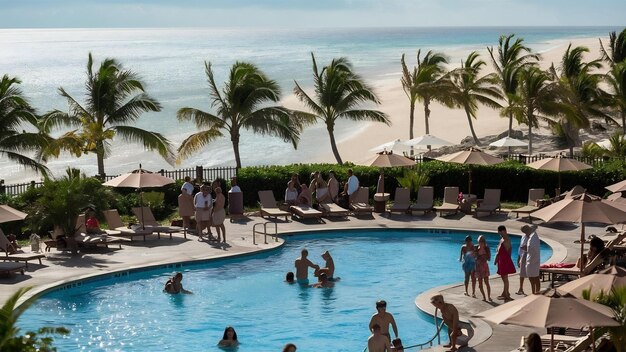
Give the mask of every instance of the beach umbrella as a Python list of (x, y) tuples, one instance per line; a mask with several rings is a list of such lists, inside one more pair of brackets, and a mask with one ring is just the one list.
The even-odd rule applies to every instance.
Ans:
[(506, 137), (502, 138), (489, 144), (489, 146), (500, 147), (518, 147), (527, 146), (528, 144), (529, 143), (510, 137)]
[[(392, 152), (380, 152), (370, 161), (366, 165), (370, 166), (374, 166), (383, 168), (392, 167), (410, 167), (416, 165), (415, 161), (404, 156), (391, 153)], [(384, 181), (380, 186), (381, 190), (384, 196)]]
[(22, 220), (26, 218), (28, 214), (22, 212), (11, 207), (7, 205), (0, 205), (0, 223), (10, 222), (13, 221)]
[(626, 269), (618, 266), (612, 266), (599, 272), (599, 273), (587, 275), (562, 285), (558, 288), (561, 293), (567, 293), (582, 298), (582, 294), (584, 290), (590, 290), (592, 294), (599, 294), (601, 291), (606, 293), (611, 291), (612, 288), (617, 287), (626, 286)]
[(368, 150), (371, 152), (377, 152), (375, 153), (384, 152), (394, 151), (397, 152), (402, 152), (409, 151), (410, 147), (405, 144), (405, 141), (401, 141), (400, 139), (397, 139), (392, 141), (384, 143), (370, 149)]
[(558, 155), (557, 157), (546, 158), (527, 164), (527, 166), (538, 170), (544, 170), (553, 171), (558, 173), (558, 186), (557, 195), (560, 194), (561, 184), (561, 172), (566, 171), (579, 171), (592, 168), (594, 167), (578, 161), (574, 159), (567, 158), (562, 155)]
[[(619, 204), (610, 201), (604, 200), (599, 197), (583, 192), (583, 193), (569, 197), (554, 203), (531, 213), (532, 216), (543, 220), (546, 222), (566, 222), (581, 223), (580, 243), (581, 243), (580, 255), (582, 258), (584, 253), (585, 231), (585, 224), (590, 223), (612, 224), (626, 222), (626, 213)], [(583, 269), (581, 266), (581, 273)]]
[[(577, 298), (568, 294), (563, 294), (554, 289), (550, 289), (539, 295), (532, 295), (506, 303), (477, 315), (479, 317), (497, 324), (525, 326), (529, 327), (548, 328), (560, 327), (581, 329), (587, 327), (596, 327), (617, 326), (622, 325), (613, 319), (614, 315), (609, 307), (593, 302)], [(550, 351), (554, 351), (554, 329), (552, 331)]]
[(626, 180), (624, 180), (619, 182), (605, 187), (605, 189), (615, 193), (626, 191)]
[(143, 195), (142, 188), (150, 188), (161, 187), (169, 184), (176, 183), (173, 179), (142, 169), (140, 164), (138, 169), (129, 173), (123, 174), (104, 183), (102, 185), (113, 187), (124, 187), (137, 189), (140, 194), (140, 203), (142, 215), (142, 228), (145, 229), (145, 225), (143, 213)]
[(408, 140), (403, 143), (408, 146), (450, 146), (454, 144), (452, 143), (432, 135), (427, 134)]
[(469, 149), (455, 153), (439, 157), (437, 160), (448, 162), (470, 165), (469, 171), (468, 188), (468, 193), (471, 194), (471, 189), (472, 179), (471, 175), (472, 171), (471, 169), (471, 165), (493, 165), (498, 164), (504, 161), (503, 159), (487, 154), (476, 148), (470, 147)]

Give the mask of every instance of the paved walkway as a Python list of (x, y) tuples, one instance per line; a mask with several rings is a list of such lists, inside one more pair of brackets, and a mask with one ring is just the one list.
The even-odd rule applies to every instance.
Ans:
[[(54, 248), (41, 265), (30, 263), (26, 275), (16, 275), (9, 278), (0, 278), (0, 303), (4, 301), (20, 287), (33, 286), (32, 295), (63, 283), (91, 276), (127, 270), (140, 267), (165, 265), (183, 261), (202, 260), (249, 253), (275, 248), (284, 243), (282, 239), (275, 241), (268, 236), (268, 244), (264, 244), (263, 236), (257, 235), (257, 245), (253, 244), (252, 237), (253, 224), (267, 221), (257, 217), (250, 217), (234, 223), (226, 223), (228, 245), (221, 247), (198, 241), (196, 236), (191, 235), (185, 240), (181, 234), (175, 234), (173, 240), (166, 238), (156, 239), (156, 235), (150, 236), (146, 242), (136, 240), (118, 249), (105, 251), (99, 250), (76, 255), (66, 252), (58, 252)], [(373, 217), (340, 219), (327, 219), (324, 224), (311, 221), (278, 221), (278, 233), (335, 229), (376, 228), (441, 228), (489, 231), (495, 232), (498, 225), (505, 224), (511, 234), (520, 234), (519, 229), (525, 222), (508, 218), (505, 213), (479, 219), (461, 214), (445, 218), (432, 215), (422, 216), (413, 216), (394, 214), (381, 216), (376, 213)], [(490, 325), (479, 319), (469, 317), (503, 302), (498, 300), (490, 303), (463, 295), (464, 290), (462, 284), (445, 287), (436, 287), (416, 298), (416, 303), (427, 312), (433, 308), (427, 302), (432, 292), (441, 292), (447, 301), (456, 305), (464, 319), (471, 319), (476, 325), (477, 333), (466, 351), (510, 351), (519, 346), (520, 337), (534, 330), (520, 327)], [(557, 228), (541, 226), (538, 231), (541, 238), (555, 244), (552, 261), (575, 261), (581, 248), (572, 241), (579, 238), (579, 228), (571, 226)], [(502, 289), (500, 278), (491, 277), (492, 299), (498, 296)], [(517, 292), (519, 280), (516, 276), (511, 278), (511, 292)], [(602, 232), (602, 228), (587, 228), (587, 234)], [(529, 292), (529, 285), (526, 281), (525, 291)], [(432, 351), (444, 351), (439, 346)]]

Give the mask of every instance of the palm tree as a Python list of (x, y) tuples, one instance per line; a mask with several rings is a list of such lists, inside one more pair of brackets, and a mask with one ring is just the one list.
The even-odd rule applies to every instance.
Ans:
[[(521, 68), (528, 65), (534, 65), (539, 58), (539, 55), (531, 53), (531, 49), (523, 44), (524, 38), (514, 38), (514, 33), (507, 36), (502, 35), (499, 39), (499, 43), (496, 54), (493, 47), (487, 47), (488, 51), (497, 74), (501, 91), (501, 95), (506, 98), (507, 104), (504, 108), (505, 109), (513, 104), (514, 97), (517, 91), (518, 81), (518, 73)], [(507, 114), (503, 109), (503, 114), (509, 118), (508, 136), (511, 136), (513, 125), (513, 115), (511, 111)]]
[(371, 121), (380, 122), (391, 125), (387, 115), (381, 111), (359, 108), (360, 104), (370, 102), (376, 104), (381, 103), (371, 87), (364, 83), (361, 77), (354, 72), (351, 64), (346, 57), (333, 59), (329, 65), (319, 70), (313, 53), (311, 53), (314, 79), (314, 89), (315, 95), (311, 96), (295, 81), (294, 94), (312, 111), (312, 116), (325, 124), (330, 137), (331, 147), (337, 163), (342, 164), (342, 160), (336, 145), (334, 134), (334, 127), (338, 119), (343, 118), (355, 121)]
[(417, 58), (417, 65), (411, 72), (407, 67), (404, 54), (402, 55), (401, 62), (403, 74), (401, 81), (405, 93), (409, 99), (410, 103), (410, 113), (409, 117), (410, 121), (409, 138), (413, 140), (414, 118), (415, 103), (419, 101), (424, 103), (425, 123), (425, 134), (429, 134), (430, 102), (437, 101), (449, 107), (453, 106), (454, 102), (450, 93), (452, 86), (448, 75), (445, 66), (448, 62), (447, 58), (443, 54), (430, 51), (421, 59), (421, 51), (418, 49)]
[(559, 99), (564, 109), (559, 122), (560, 126), (558, 129), (565, 138), (570, 150), (570, 156), (573, 156), (573, 147), (580, 144), (579, 137), (579, 130), (590, 126), (590, 118), (602, 118), (617, 124), (612, 118), (603, 111), (606, 101), (606, 95), (598, 86), (604, 76), (592, 72), (602, 67), (601, 60), (594, 60), (584, 63), (583, 56), (589, 49), (581, 46), (572, 48), (570, 44), (563, 56), (558, 70), (552, 66), (550, 70), (554, 78), (558, 80), (559, 90)]
[(299, 140), (299, 135), (303, 126), (303, 115), (280, 106), (270, 105), (279, 101), (281, 93), (279, 85), (275, 81), (270, 79), (257, 67), (251, 63), (237, 62), (231, 67), (228, 80), (221, 92), (217, 86), (211, 64), (205, 61), (205, 72), (208, 78), (212, 108), (216, 106), (216, 114), (189, 107), (181, 108), (177, 114), (179, 121), (193, 121), (200, 132), (195, 133), (186, 138), (178, 149), (178, 162), (186, 158), (193, 153), (199, 150), (215, 139), (224, 136), (223, 129), (228, 133), (233, 146), (237, 169), (242, 167), (239, 149), (241, 128), (251, 130), (256, 133), (277, 136), (292, 143), (295, 149)]
[(609, 307), (612, 311), (614, 315), (614, 319), (622, 325), (614, 327), (596, 328), (594, 330), (595, 336), (603, 336), (606, 332), (610, 336), (610, 341), (617, 352), (626, 352), (626, 286), (618, 286), (613, 288), (608, 292), (601, 291), (599, 295), (592, 297), (590, 289), (583, 291), (583, 298), (587, 300), (594, 301)]
[(101, 63), (99, 68), (95, 73), (93, 59), (90, 52), (87, 64), (86, 98), (84, 106), (70, 95), (61, 87), (59, 91), (60, 95), (67, 99), (69, 104), (69, 113), (58, 110), (54, 110), (46, 115), (44, 125), (46, 131), (61, 126), (67, 126), (76, 128), (61, 136), (42, 153), (44, 160), (50, 156), (58, 157), (61, 150), (66, 150), (77, 157), (85, 153), (95, 153), (97, 157), (98, 171), (99, 175), (105, 175), (104, 160), (109, 155), (110, 141), (117, 135), (127, 142), (141, 143), (146, 149), (156, 151), (169, 162), (173, 160), (173, 154), (170, 143), (162, 134), (141, 129), (132, 125), (136, 122), (143, 112), (160, 111), (161, 107), (157, 100), (145, 93), (144, 86), (137, 74), (130, 70), (123, 69), (121, 64), (114, 59), (108, 58)]
[(10, 160), (35, 171), (46, 175), (49, 171), (46, 166), (34, 159), (23, 154), (28, 151), (34, 151), (44, 146), (48, 143), (49, 139), (45, 134), (38, 132), (27, 132), (19, 129), (28, 125), (38, 128), (38, 119), (33, 108), (29, 104), (22, 92), (17, 86), (22, 82), (18, 79), (4, 75), (0, 81), (0, 155), (6, 156)]
[(614, 31), (609, 33), (609, 44), (608, 49), (604, 47), (604, 45), (601, 39), (599, 39), (601, 48), (602, 59), (608, 62), (612, 66), (623, 62), (626, 58), (626, 27), (619, 35)]
[(472, 120), (477, 118), (478, 103), (494, 108), (501, 108), (501, 105), (494, 99), (498, 99), (502, 98), (498, 88), (495, 85), (498, 77), (494, 74), (490, 74), (480, 77), (479, 76), (482, 66), (487, 65), (484, 61), (480, 59), (478, 53), (475, 51), (470, 53), (466, 60), (461, 63), (461, 69), (456, 72), (452, 75), (452, 82), (455, 88), (455, 100), (457, 105), (465, 110), (472, 136), (476, 145), (481, 145), (475, 133)]
[(605, 154), (609, 156), (617, 157), (621, 158), (626, 156), (626, 139), (624, 135), (619, 133), (620, 132), (616, 132), (608, 138), (609, 143), (609, 147), (605, 148)]
[(606, 80), (609, 86), (611, 99), (612, 104), (618, 112), (621, 118), (622, 129), (622, 133), (626, 135), (626, 61), (613, 65), (606, 76)]
[(539, 120), (547, 121), (550, 123), (555, 123), (547, 116), (553, 116), (557, 114), (561, 111), (556, 87), (551, 81), (551, 76), (547, 73), (535, 66), (526, 66), (521, 69), (518, 75), (519, 85), (517, 89), (517, 93), (512, 101), (513, 103), (506, 112), (514, 115), (519, 123), (525, 123), (528, 127), (528, 154), (532, 156), (532, 127), (539, 127)]

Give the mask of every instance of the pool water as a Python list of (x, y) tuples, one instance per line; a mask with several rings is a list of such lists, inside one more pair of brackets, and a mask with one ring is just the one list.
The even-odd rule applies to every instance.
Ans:
[[(174, 269), (152, 270), (132, 273), (127, 276), (84, 283), (78, 287), (53, 291), (42, 296), (21, 316), (20, 325), (23, 331), (44, 326), (63, 326), (71, 330), (69, 337), (55, 337), (55, 345), (61, 351), (220, 351), (216, 345), (228, 324), (235, 327), (240, 343), (239, 351), (279, 351), (286, 342), (294, 342), (300, 351), (363, 351), (369, 335), (368, 323), (375, 310), (375, 300), (384, 299), (388, 302), (387, 311), (393, 314), (405, 346), (428, 340), (436, 332), (431, 318), (420, 313), (413, 303), (419, 293), (435, 286), (459, 282), (464, 279), (458, 256), (466, 233), (458, 231), (396, 230), (361, 230), (307, 234), (288, 237), (285, 245), (280, 249), (252, 256), (182, 266), (176, 269), (184, 272), (183, 285), (194, 295), (170, 295), (162, 293), (163, 285)], [(335, 277), (342, 277), (334, 288), (320, 289), (289, 285), (283, 281), (286, 271), (295, 271), (292, 264), (305, 246), (309, 251), (309, 259), (323, 266), (321, 252), (330, 250), (336, 265)], [(498, 234), (488, 234), (487, 239), (492, 252), (492, 261), (499, 238)], [(542, 262), (551, 255), (550, 247), (542, 245)], [(512, 236), (513, 257), (517, 258), (518, 237)], [(479, 233), (472, 232), (475, 242)]]

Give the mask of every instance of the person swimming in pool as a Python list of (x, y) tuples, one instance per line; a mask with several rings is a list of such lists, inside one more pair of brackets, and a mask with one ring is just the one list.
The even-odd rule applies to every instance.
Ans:
[(332, 257), (328, 251), (325, 251), (321, 256), (325, 261), (325, 267), (321, 268), (314, 273), (314, 275), (319, 277), (322, 273), (326, 274), (327, 277), (329, 281), (337, 281), (340, 279), (335, 277), (334, 278), (334, 274), (335, 268), (334, 261)]
[(163, 291), (170, 294), (176, 294), (181, 293), (188, 294), (192, 294), (192, 292), (184, 289), (182, 283), (183, 276), (182, 273), (178, 272), (166, 282), (165, 286)]
[(295, 282), (294, 273), (290, 271), (289, 273), (288, 271), (285, 277), (285, 281), (290, 284), (296, 283)]
[(334, 283), (330, 281), (325, 273), (321, 273), (318, 278), (319, 281), (311, 286), (311, 287), (316, 288), (330, 288), (334, 287)]
[(307, 257), (309, 252), (305, 249), (302, 249), (300, 257), (295, 260), (296, 275), (297, 283), (304, 285), (309, 285), (308, 274), (308, 268), (311, 267), (317, 271), (320, 269), (319, 265), (313, 264)]
[(380, 333), (388, 338), (388, 342), (391, 342), (391, 337), (389, 331), (389, 326), (391, 325), (396, 339), (398, 336), (398, 331), (394, 316), (386, 311), (387, 304), (385, 300), (381, 300), (376, 302), (376, 307), (377, 313), (373, 314), (370, 321), (369, 326), (370, 331), (374, 332), (374, 326), (377, 325), (381, 328)]
[(224, 331), (222, 339), (218, 342), (218, 347), (236, 347), (240, 344), (237, 338), (237, 334), (235, 330), (232, 326), (227, 326)]

